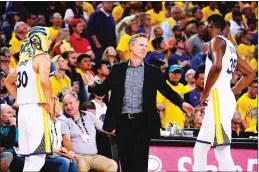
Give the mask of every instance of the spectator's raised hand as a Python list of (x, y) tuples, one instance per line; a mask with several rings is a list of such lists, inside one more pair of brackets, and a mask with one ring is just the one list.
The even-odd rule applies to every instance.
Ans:
[(85, 81), (86, 81), (86, 85), (91, 86), (93, 86), (95, 82), (94, 77), (89, 71), (86, 72), (88, 73), (84, 75)]

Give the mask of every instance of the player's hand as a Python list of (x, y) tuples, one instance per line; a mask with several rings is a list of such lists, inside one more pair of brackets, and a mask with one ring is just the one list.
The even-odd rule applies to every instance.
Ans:
[(63, 146), (60, 150), (61, 153), (68, 153), (68, 150), (64, 147)]
[(182, 104), (182, 108), (187, 114), (189, 116), (194, 112), (194, 108), (189, 104), (185, 102)]
[(91, 86), (93, 86), (95, 82), (94, 77), (89, 71), (86, 72), (88, 73), (84, 75), (85, 81), (86, 81), (86, 85)]
[(200, 105), (203, 106), (207, 106), (207, 100), (209, 96), (209, 93), (203, 92), (200, 99)]

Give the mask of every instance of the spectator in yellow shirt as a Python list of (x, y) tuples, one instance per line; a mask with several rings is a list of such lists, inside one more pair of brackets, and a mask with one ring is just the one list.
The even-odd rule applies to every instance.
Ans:
[(50, 79), (52, 87), (52, 93), (54, 96), (58, 96), (61, 98), (64, 94), (69, 92), (72, 90), (71, 85), (71, 81), (67, 75), (66, 77), (65, 71), (68, 70), (68, 62), (63, 59), (62, 56), (58, 55), (52, 59), (52, 61), (56, 69), (53, 76), (50, 77)]
[(248, 88), (248, 92), (241, 96), (237, 102), (237, 111), (241, 114), (243, 123), (242, 124), (241, 129), (244, 131), (249, 128), (250, 129), (254, 129), (253, 132), (256, 132), (256, 126), (258, 118), (258, 96), (257, 98), (258, 92), (258, 80), (256, 79), (252, 81)]
[(136, 20), (134, 20), (131, 24), (126, 27), (125, 30), (126, 34), (122, 37), (118, 44), (116, 49), (121, 60), (124, 61), (128, 60), (130, 57), (130, 51), (128, 43), (131, 35), (137, 34), (138, 30), (138, 26)]
[[(176, 124), (183, 128), (184, 127), (185, 115), (181, 109), (172, 103), (168, 100), (158, 91), (157, 96), (157, 107), (160, 112), (160, 117), (162, 125), (162, 128), (165, 128), (168, 123), (172, 123), (176, 122)], [(183, 84), (179, 83), (179, 82), (181, 78), (181, 74), (182, 68), (178, 65), (172, 65), (169, 69), (169, 81), (167, 81), (167, 84), (183, 98), (183, 95), (187, 92)]]
[(160, 26), (156, 26), (153, 31), (153, 35), (155, 36), (148, 41), (148, 46), (147, 51), (149, 52), (153, 52), (154, 50), (154, 46), (153, 48), (152, 42), (155, 38), (162, 37), (163, 37), (163, 30)]
[(124, 12), (125, 7), (126, 9), (127, 2), (122, 2), (124, 1), (120, 2), (120, 5), (117, 5), (117, 6), (113, 8), (112, 12), (112, 16), (116, 24), (117, 23), (118, 23), (122, 17), (122, 16)]
[(220, 14), (219, 10), (216, 8), (217, 4), (217, 2), (210, 1), (208, 6), (207, 6), (203, 8), (202, 9), (203, 16), (202, 20), (204, 23), (207, 19), (209, 17), (214, 14)]
[(51, 21), (53, 24), (52, 28), (51, 26), (49, 30), (50, 34), (50, 38), (53, 43), (55, 40), (56, 40), (58, 32), (62, 26), (63, 22), (62, 17), (60, 14), (61, 13), (56, 12), (58, 13), (54, 13), (51, 19)]
[(10, 44), (10, 48), (9, 49), (11, 53), (12, 57), (11, 55), (10, 63), (9, 67), (12, 69), (14, 69), (16, 67), (19, 60), (19, 57), (20, 47), (23, 42), (24, 38), (25, 40), (26, 35), (28, 32), (27, 25), (23, 22), (17, 22), (14, 28), (14, 33), (9, 43)]
[(237, 49), (237, 53), (238, 53), (240, 57), (244, 58), (247, 62), (253, 57), (255, 50), (255, 45), (252, 45), (251, 42), (253, 38), (253, 33), (250, 31), (248, 31), (244, 30), (242, 35), (244, 36), (241, 38), (241, 42), (238, 46)]
[[(239, 10), (238, 11), (240, 10), (240, 6), (238, 2), (232, 2), (234, 3), (232, 7), (232, 10), (226, 14), (224, 19), (226, 20), (224, 21), (230, 22), (230, 20), (234, 20), (233, 19), (232, 15), (233, 11)], [(243, 22), (247, 21), (246, 20), (245, 16), (243, 14), (242, 17)]]
[(153, 1), (152, 4), (152, 9), (147, 11), (146, 14), (149, 14), (151, 18), (151, 25), (153, 26), (160, 23), (161, 22), (163, 22), (166, 18), (165, 14), (162, 10), (162, 2), (157, 2)]
[(253, 70), (257, 73), (258, 71), (258, 45), (257, 45), (254, 52), (254, 56), (251, 58), (249, 58), (248, 63)]

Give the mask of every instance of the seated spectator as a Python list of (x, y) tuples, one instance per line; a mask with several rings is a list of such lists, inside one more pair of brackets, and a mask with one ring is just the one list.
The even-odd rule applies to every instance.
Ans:
[(51, 51), (50, 52), (51, 58), (57, 55), (62, 55), (63, 52), (68, 51), (74, 51), (74, 50), (71, 46), (69, 42), (70, 37), (69, 32), (69, 30), (65, 28), (61, 29), (59, 29), (54, 45)]
[(79, 98), (80, 102), (83, 103), (87, 101), (87, 96), (84, 82), (82, 78), (81, 74), (76, 71), (77, 58), (74, 52), (72, 51), (65, 51), (62, 55), (62, 56), (68, 63), (68, 70), (65, 71), (66, 75), (70, 78), (71, 82), (71, 84), (73, 91), (77, 93)]
[(186, 84), (186, 82), (184, 78), (185, 77), (185, 73), (191, 68), (190, 63), (190, 57), (186, 56), (187, 52), (186, 51), (185, 43), (183, 39), (178, 39), (176, 43), (176, 52), (171, 55), (168, 60), (168, 66), (175, 65), (179, 65), (181, 66), (183, 70), (182, 71), (182, 78), (180, 82), (184, 84)]
[(163, 31), (161, 27), (160, 26), (156, 26), (155, 28), (154, 26), (153, 35), (151, 35), (151, 37), (148, 42), (148, 46), (147, 49), (148, 47), (147, 51), (150, 52), (154, 51), (154, 48), (152, 44), (152, 40), (156, 38), (164, 36), (163, 35)]
[(46, 21), (46, 19), (44, 15), (42, 14), (38, 14), (37, 17), (37, 24), (35, 25), (45, 27), (47, 26)]
[(19, 57), (20, 47), (24, 40), (28, 31), (27, 25), (23, 22), (19, 22), (15, 24), (14, 29), (14, 33), (9, 43), (10, 45), (10, 49), (9, 47), (12, 56), (11, 56), (9, 68), (13, 69), (17, 66), (19, 59)]
[(86, 111), (90, 113), (95, 114), (96, 112), (96, 108), (94, 103), (92, 102), (86, 102), (82, 104), (80, 109), (83, 111)]
[(234, 36), (231, 34), (230, 29), (230, 23), (228, 22), (226, 22), (226, 25), (224, 31), (223, 30), (224, 37), (231, 41), (234, 46), (237, 47), (237, 43)]
[(18, 145), (18, 129), (16, 126), (16, 119), (13, 115), (12, 107), (6, 104), (1, 104), (0, 107), (1, 107), (0, 112), (1, 113), (0, 120), (0, 138), (1, 136), (0, 143), (0, 148), (2, 148), (4, 152), (9, 152), (13, 154), (15, 153), (13, 147), (13, 146), (17, 147)]
[(72, 93), (73, 94), (68, 94), (64, 96), (63, 100), (65, 115), (60, 118), (62, 125), (63, 144), (67, 149), (69, 154), (75, 156), (78, 166), (78, 171), (89, 171), (90, 169), (94, 169), (98, 171), (117, 171), (117, 163), (113, 160), (97, 154), (98, 151), (96, 145), (96, 130), (103, 131), (102, 128), (103, 124), (102, 121), (98, 120), (95, 115), (91, 114), (92, 113), (83, 112), (79, 110), (79, 105), (80, 103), (78, 99), (76, 94)]
[(80, 36), (83, 32), (83, 24), (81, 20), (79, 19), (72, 19), (70, 22), (71, 28), (72, 26), (72, 31), (73, 31), (70, 37), (69, 42), (74, 49), (75, 53), (83, 54), (87, 54), (91, 57), (92, 61), (95, 57), (91, 48), (91, 46), (87, 39), (84, 38)]
[(198, 108), (195, 108), (194, 114), (190, 116), (187, 116), (185, 120), (184, 127), (185, 128), (200, 128), (202, 124), (203, 119), (205, 114), (205, 108), (201, 107), (196, 107)]
[(191, 66), (191, 68), (195, 70), (196, 72), (198, 68), (201, 64), (205, 63), (206, 57), (207, 57), (207, 53), (209, 49), (209, 43), (205, 43), (205, 45), (204, 43), (201, 50), (202, 51), (198, 53), (190, 60)]
[(95, 75), (93, 71), (93, 67), (91, 57), (89, 55), (85, 54), (82, 54), (78, 56), (77, 61), (77, 66), (76, 71), (81, 74), (81, 76), (84, 81), (85, 84), (85, 82), (84, 75), (88, 73), (86, 72), (90, 72), (93, 76)]
[(0, 72), (0, 84), (1, 82), (0, 89), (0, 97), (3, 98), (8, 105), (13, 105), (15, 101), (15, 100), (11, 95), (5, 86), (4, 81), (5, 80), (7, 76), (4, 72)]
[[(230, 20), (233, 20), (233, 16), (232, 15), (234, 11), (240, 11), (240, 7), (239, 2), (235, 2), (233, 1), (230, 3), (235, 3), (233, 4), (232, 4), (231, 9), (232, 7), (231, 11), (226, 14), (224, 19), (225, 19), (226, 22), (230, 22)], [(244, 15), (242, 15), (242, 20), (244, 23), (246, 19)]]
[(239, 135), (239, 128), (242, 122), (242, 118), (239, 112), (236, 111), (233, 116), (231, 121), (232, 137), (233, 138), (237, 138)]
[(105, 115), (107, 110), (107, 107), (105, 103), (103, 102), (104, 96), (102, 97), (100, 97), (96, 95), (93, 96), (95, 97), (92, 101), (91, 99), (92, 104), (93, 102), (95, 106), (95, 114), (98, 119), (104, 122)]
[(253, 57), (249, 57), (248, 62), (248, 63), (253, 70), (257, 73), (258, 73), (258, 45), (256, 45), (256, 46)]
[(146, 13), (140, 15), (140, 23), (138, 27), (138, 33), (146, 33), (148, 37), (148, 41), (150, 39), (151, 33), (151, 19), (149, 14), (144, 14)]
[(187, 91), (188, 92), (196, 88), (195, 79), (194, 75), (195, 77), (195, 71), (193, 69), (189, 69), (186, 73), (185, 75), (185, 79), (187, 83), (187, 85), (185, 85), (185, 87)]
[(132, 35), (137, 34), (138, 30), (138, 28), (136, 20), (134, 21), (132, 21), (125, 29), (126, 34), (120, 39), (116, 49), (121, 60), (121, 61), (125, 61), (129, 59), (130, 57), (130, 52), (129, 45), (128, 43), (131, 36)]
[(239, 56), (244, 59), (248, 62), (249, 62), (249, 59), (253, 58), (253, 57), (255, 50), (255, 45), (252, 45), (251, 42), (253, 38), (253, 33), (251, 31), (243, 30), (241, 36), (242, 36), (240, 44), (238, 45), (236, 49)]
[(62, 19), (62, 15), (61, 17), (60, 13), (56, 12), (58, 13), (54, 13), (52, 16), (51, 21), (52, 25), (49, 30), (50, 34), (50, 38), (52, 42), (55, 42), (56, 39), (59, 31), (61, 28), (63, 23)]
[(10, 172), (10, 171), (9, 167), (13, 160), (13, 156), (12, 153), (8, 152), (3, 152), (2, 147), (0, 147), (0, 171), (3, 172), (1, 171), (6, 172)]
[[(157, 108), (160, 112), (160, 116), (162, 127), (163, 128), (165, 128), (168, 123), (172, 123), (176, 122), (182, 129), (184, 127), (185, 115), (181, 109), (177, 106), (172, 103), (168, 100), (158, 91), (157, 96)], [(183, 98), (183, 97), (186, 92), (186, 90), (183, 84), (179, 82), (181, 78), (181, 74), (182, 68), (178, 65), (172, 65), (169, 69), (169, 80), (166, 81), (169, 86)]]
[(117, 57), (117, 53), (115, 49), (111, 46), (110, 46), (105, 49), (101, 60), (103, 60), (109, 62), (109, 66), (110, 65), (112, 66), (118, 62)]
[(146, 14), (149, 14), (151, 19), (151, 25), (153, 26), (159, 24), (159, 23), (164, 21), (166, 18), (165, 14), (162, 10), (162, 2), (156, 2), (155, 1), (151, 2), (152, 4), (152, 9), (151, 9), (147, 11), (146, 10)]
[(69, 7), (71, 8), (68, 8), (65, 12), (64, 19), (66, 22), (69, 17), (70, 17), (78, 19), (82, 19), (86, 24), (87, 22), (89, 18), (89, 17), (86, 12), (84, 12), (82, 7), (82, 3), (81, 1), (77, 1), (75, 2), (70, 2)]
[(8, 11), (6, 14), (6, 23), (5, 21), (1, 27), (1, 31), (2, 31), (5, 33), (6, 39), (7, 44), (10, 40), (11, 39), (15, 24), (17, 22), (16, 19), (18, 15), (18, 13), (13, 11)]
[(204, 90), (204, 79), (205, 65), (201, 65), (197, 70), (194, 75), (196, 88), (189, 92), (184, 94), (184, 100), (188, 103), (192, 105), (194, 107), (195, 107), (199, 106), (200, 102), (200, 98)]
[(27, 26), (28, 31), (33, 27), (37, 25), (37, 17), (35, 13), (27, 13), (25, 16), (25, 22)]
[(173, 48), (174, 48), (174, 47), (176, 44), (176, 40), (180, 39), (184, 39), (184, 35), (183, 28), (179, 25), (175, 25), (172, 30), (173, 34), (173, 36), (169, 39), (167, 43), (168, 47)]
[(192, 20), (188, 22), (185, 24), (185, 32), (187, 39), (194, 35), (198, 33), (198, 22), (194, 20)]
[(201, 52), (204, 42), (203, 39), (203, 31), (204, 23), (197, 22), (197, 34), (192, 35), (187, 41), (189, 46), (189, 50), (192, 55), (193, 56), (197, 55), (196, 54)]
[(219, 10), (215, 7), (217, 7), (217, 2), (210, 1), (208, 5), (209, 6), (207, 6), (203, 8), (202, 9), (203, 16), (202, 20), (204, 23), (207, 19), (209, 17), (214, 14), (220, 14)]
[(62, 98), (62, 95), (71, 91), (72, 91), (71, 82), (70, 78), (64, 73), (68, 70), (68, 62), (64, 60), (62, 56), (58, 55), (51, 60), (52, 61), (54, 65), (56, 70), (55, 69), (54, 75), (50, 77), (51, 84), (52, 86), (52, 94), (53, 96), (57, 96), (60, 98)]
[(235, 36), (240, 30), (241, 32), (241, 29), (246, 29), (246, 27), (242, 22), (242, 13), (238, 10), (236, 10), (232, 12), (233, 19), (231, 20), (230, 21), (230, 28), (231, 34)]
[(164, 41), (163, 42), (163, 37), (159, 37), (152, 40), (152, 46), (154, 47), (155, 51), (152, 52), (147, 55), (144, 59), (147, 63), (154, 65), (156, 62), (157, 61), (161, 60), (165, 60), (165, 53), (167, 49), (167, 47)]
[(193, 7), (192, 10), (192, 14), (193, 18), (192, 16), (191, 20), (195, 20), (199, 22), (201, 22), (201, 21), (203, 17), (203, 13), (201, 8), (199, 8), (201, 7), (197, 5)]
[[(2, 72), (2, 73), (7, 75), (13, 70), (9, 68), (10, 60), (10, 54), (6, 53), (4, 53), (0, 51), (0, 72)], [(6, 47), (2, 47), (1, 50), (5, 48), (7, 48), (8, 51), (8, 48)], [(8, 55), (5, 55), (6, 54)]]
[(55, 106), (54, 104), (56, 115), (57, 115), (55, 121), (49, 120), (50, 129), (51, 133), (50, 132), (51, 140), (51, 146), (53, 151), (53, 155), (49, 155), (48, 154), (47, 159), (59, 167), (57, 171), (60, 172), (76, 172), (77, 170), (76, 159), (68, 154), (68, 150), (64, 147), (62, 145), (61, 123), (58, 118), (60, 114), (60, 110), (61, 108), (59, 104), (59, 98), (55, 97), (54, 100)]
[(247, 93), (241, 96), (237, 102), (237, 112), (241, 113), (242, 119), (241, 131), (251, 131), (256, 132), (257, 130), (256, 123), (257, 125), (258, 115), (258, 81), (256, 78), (255, 81), (254, 79), (250, 85), (249, 85)]

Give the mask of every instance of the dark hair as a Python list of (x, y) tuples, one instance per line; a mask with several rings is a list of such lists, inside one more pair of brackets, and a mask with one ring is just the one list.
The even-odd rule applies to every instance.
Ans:
[(135, 10), (131, 7), (126, 7), (124, 10), (124, 11), (120, 20), (121, 20), (126, 17), (129, 16), (130, 16), (130, 12), (132, 9)]
[(197, 79), (198, 79), (200, 73), (201, 74), (205, 73), (205, 64), (201, 64), (198, 68), (196, 72), (195, 73), (194, 78)]
[(224, 19), (224, 17), (223, 17), (219, 14), (215, 14), (209, 17), (208, 18), (207, 20), (209, 24), (211, 21), (212, 21), (216, 28), (220, 29), (222, 31), (224, 30), (226, 23)]
[(81, 106), (81, 108), (80, 109), (84, 111), (88, 111), (86, 110), (89, 109), (95, 110), (96, 108), (95, 104), (92, 102), (84, 102)]
[(255, 78), (250, 84), (250, 86), (255, 83), (258, 84), (258, 78)]
[(62, 57), (65, 59), (68, 59), (70, 54), (75, 53), (72, 51), (66, 51), (62, 53)]
[(110, 65), (108, 61), (104, 60), (101, 60), (100, 63), (97, 64), (94, 69), (95, 74), (99, 73), (97, 72), (99, 71), (97, 70), (102, 68), (102, 65), (107, 65), (108, 68), (109, 66)]
[(194, 6), (192, 9), (192, 14), (193, 16), (195, 12), (199, 9), (201, 9), (200, 6)]
[(152, 43), (151, 41), (153, 48), (154, 46), (154, 49), (160, 48), (160, 45), (163, 40), (163, 37), (157, 37), (159, 38), (154, 38), (156, 39), (152, 40)]
[(81, 61), (85, 58), (89, 58), (91, 61), (91, 57), (87, 54), (82, 54), (77, 57), (77, 62), (78, 64), (82, 62)]

